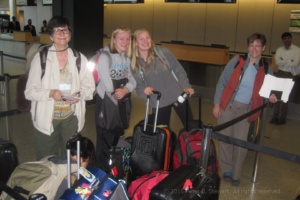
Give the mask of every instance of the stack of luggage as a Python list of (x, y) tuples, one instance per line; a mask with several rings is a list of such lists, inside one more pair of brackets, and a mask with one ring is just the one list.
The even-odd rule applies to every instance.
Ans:
[[(199, 127), (188, 130), (184, 129), (177, 135), (168, 127), (157, 124), (158, 109), (161, 94), (155, 91), (157, 98), (157, 102), (155, 116), (152, 124), (148, 121), (149, 100), (148, 96), (145, 116), (145, 120), (138, 123), (134, 128), (133, 136), (125, 140), (120, 140), (118, 146), (112, 149), (110, 159), (111, 173), (107, 173), (95, 167), (90, 166), (86, 168), (80, 167), (80, 147), (81, 135), (77, 134), (67, 142), (67, 163), (59, 165), (52, 162), (50, 156), (36, 162), (23, 163), (16, 168), (8, 180), (6, 185), (0, 182), (0, 189), (3, 189), (2, 199), (58, 199), (62, 200), (75, 199), (104, 199), (117, 200), (121, 199), (144, 200), (151, 199), (155, 200), (194, 199), (203, 199), (217, 200), (219, 196), (219, 189), (220, 181), (217, 157), (214, 142), (205, 133), (206, 128)], [(74, 143), (77, 143), (77, 163), (71, 162), (70, 151)], [(71, 174), (77, 173), (77, 180), (71, 185)], [(62, 189), (62, 180), (67, 178), (67, 186), (64, 182), (65, 189)], [(58, 196), (58, 189), (62, 190), (62, 194)], [(202, 124), (200, 116), (197, 124)], [(200, 104), (199, 106), (199, 115), (201, 115)], [(201, 105), (201, 100), (199, 96), (199, 102)], [(34, 183), (38, 178), (39, 182)]]
[[(54, 162), (55, 158), (52, 156), (48, 156), (38, 161), (22, 163), (16, 167), (9, 178), (6, 185), (2, 182), (0, 182), (0, 187), (3, 191), (1, 195), (1, 199), (6, 200), (16, 199), (19, 200), (33, 199), (46, 200), (59, 199), (63, 200), (76, 199), (80, 200), (83, 199), (125, 199), (123, 200), (129, 199), (125, 182), (97, 168), (91, 166), (86, 168), (80, 167), (80, 160), (81, 154), (80, 147), (81, 135), (76, 133), (67, 143), (67, 158), (66, 162), (58, 161), (60, 162)], [(71, 161), (71, 149), (75, 146), (77, 154), (77, 162)], [(76, 174), (77, 179), (71, 187), (71, 174)], [(58, 195), (60, 190), (62, 190), (62, 195)], [(65, 183), (65, 178), (68, 181)]]
[[(132, 169), (132, 178), (128, 190), (129, 195), (133, 200), (148, 199), (158, 200), (189, 199), (209, 199), (214, 200), (218, 199), (220, 180), (218, 169), (218, 164), (214, 142), (209, 139), (208, 150), (202, 148), (205, 142), (202, 128), (200, 127), (189, 130), (183, 129), (175, 140), (171, 130), (166, 127), (160, 128), (156, 123), (157, 119), (160, 94), (158, 93), (155, 121), (151, 124), (147, 123), (149, 98), (147, 100), (145, 122), (137, 124), (134, 129), (132, 148), (132, 154), (130, 162)], [(202, 164), (203, 156), (207, 157), (207, 163)], [(201, 114), (201, 105), (199, 105), (199, 117)], [(202, 124), (200, 116), (197, 124)], [(199, 103), (202, 101), (199, 96)]]

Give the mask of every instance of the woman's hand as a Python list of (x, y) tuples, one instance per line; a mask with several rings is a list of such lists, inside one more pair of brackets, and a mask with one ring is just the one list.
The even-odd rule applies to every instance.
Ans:
[(49, 97), (54, 99), (56, 101), (61, 101), (63, 96), (62, 92), (60, 90), (54, 89), (52, 90), (50, 90)]
[(212, 112), (214, 117), (217, 119), (219, 118), (220, 114), (220, 108), (219, 104), (215, 104), (213, 108), (213, 112)]
[(153, 93), (154, 88), (150, 87), (147, 87), (144, 89), (144, 93), (147, 95), (152, 95)]
[(77, 92), (71, 95), (76, 98), (72, 99), (74, 100), (66, 100), (66, 104), (67, 103), (70, 105), (74, 104), (79, 102), (80, 98), (79, 100), (80, 96), (80, 92)]
[(275, 94), (271, 94), (269, 98), (269, 101), (272, 103), (276, 103), (278, 100)]
[(115, 97), (119, 100), (123, 98), (128, 92), (128, 88), (126, 87), (122, 87), (124, 88), (119, 88), (114, 91), (114, 93)]
[(195, 93), (193, 88), (188, 88), (184, 89), (184, 91), (189, 93), (189, 97), (190, 97)]

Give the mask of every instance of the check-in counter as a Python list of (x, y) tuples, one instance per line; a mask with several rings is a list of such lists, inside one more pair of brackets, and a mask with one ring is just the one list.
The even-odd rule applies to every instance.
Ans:
[(2, 51), (4, 55), (3, 58), (3, 65), (1, 71), (5, 73), (9, 73), (11, 75), (17, 75), (21, 74), (25, 72), (26, 58), (26, 54), (32, 43), (31, 42), (21, 41), (15, 40), (13, 34), (1, 34), (0, 37), (0, 51)]
[(162, 46), (164, 46), (170, 50), (179, 60), (196, 62), (201, 63), (216, 65), (222, 66), (226, 65), (229, 60), (229, 48), (224, 46), (219, 45), (211, 46), (202, 45), (186, 44), (180, 44), (169, 42), (162, 42)]
[(14, 31), (13, 33), (13, 37), (15, 41), (26, 42), (35, 42), (36, 39), (33, 37), (31, 33), (26, 31), (27, 32), (21, 31)]
[(4, 54), (6, 54), (21, 57), (25, 58), (31, 42), (19, 41), (14, 39), (14, 35), (12, 34), (1, 34), (0, 37), (0, 51), (3, 51)]
[(40, 37), (39, 42), (42, 44), (51, 44), (52, 42), (52, 41), (49, 34), (41, 33), (40, 32)]
[(206, 94), (203, 98), (212, 99), (216, 85), (224, 67), (230, 59), (229, 52), (229, 48), (223, 45), (216, 45), (208, 46), (204, 45), (186, 44), (182, 42), (161, 42), (161, 46), (168, 48), (176, 57), (180, 61), (182, 65), (185, 69), (187, 73), (190, 83), (195, 86), (199, 86), (201, 91)]

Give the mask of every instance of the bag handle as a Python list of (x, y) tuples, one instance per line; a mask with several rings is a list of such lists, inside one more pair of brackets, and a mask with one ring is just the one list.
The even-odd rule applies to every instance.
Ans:
[[(154, 95), (155, 93), (157, 96), (156, 110), (155, 115), (154, 124), (153, 133), (157, 132), (156, 131), (157, 121), (158, 112), (159, 104), (161, 96), (161, 93), (158, 91), (152, 91)], [(146, 126), (148, 122), (148, 113), (149, 109), (150, 95), (147, 95), (146, 108), (144, 126), (144, 131), (146, 131)]]

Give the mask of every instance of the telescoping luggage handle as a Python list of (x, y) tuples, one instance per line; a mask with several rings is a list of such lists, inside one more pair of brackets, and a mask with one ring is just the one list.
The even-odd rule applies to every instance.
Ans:
[[(161, 93), (158, 91), (152, 91), (154, 92), (152, 93), (157, 95), (157, 100), (156, 109), (154, 123), (153, 133), (157, 132), (156, 131), (157, 121), (158, 112), (159, 104), (161, 96)], [(146, 110), (144, 125), (144, 131), (146, 131), (146, 126), (148, 122), (148, 113), (149, 109), (150, 95), (147, 95)]]
[(71, 186), (71, 148), (73, 143), (76, 142), (77, 142), (77, 179), (81, 178), (80, 177), (79, 171), (80, 165), (80, 146), (81, 134), (79, 133), (77, 133), (69, 139), (66, 145), (67, 153), (67, 166), (68, 184), (68, 188), (72, 187)]

